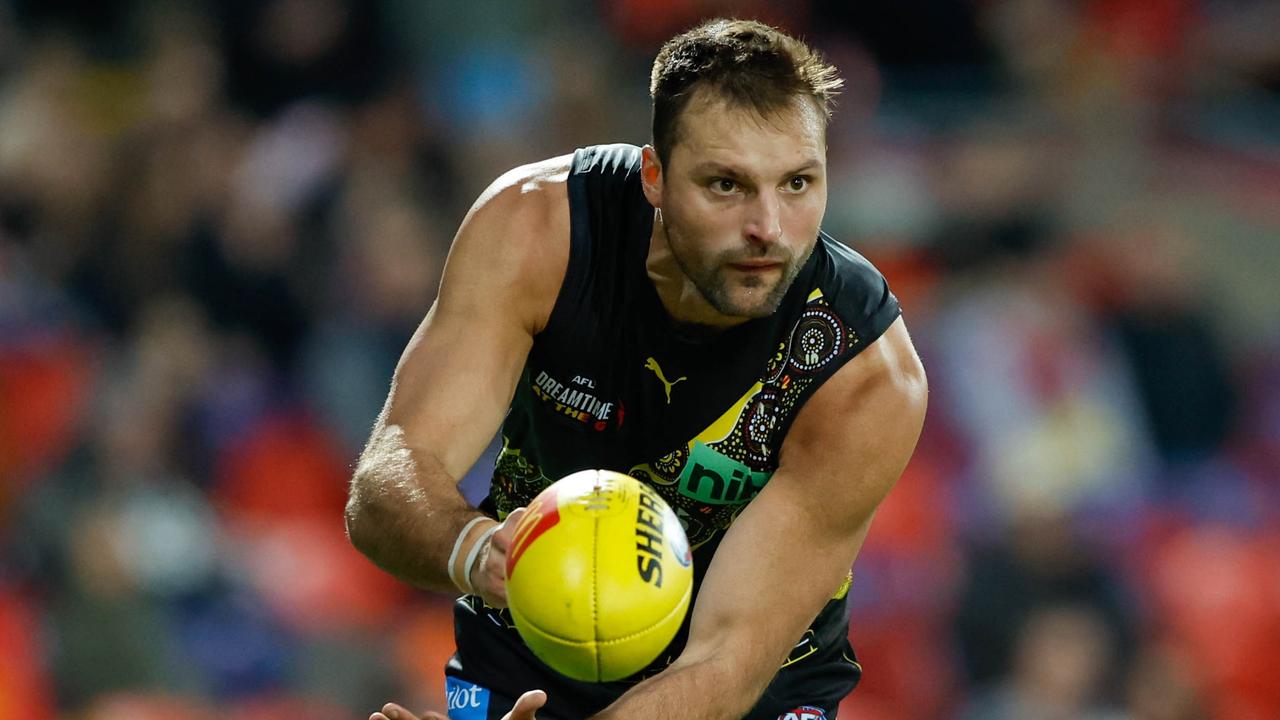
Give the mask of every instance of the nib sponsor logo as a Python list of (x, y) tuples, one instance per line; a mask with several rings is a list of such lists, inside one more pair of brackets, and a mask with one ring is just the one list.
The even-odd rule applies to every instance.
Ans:
[(678, 479), (678, 489), (682, 494), (709, 505), (739, 504), (747, 502), (760, 492), (771, 477), (771, 473), (756, 471), (699, 441), (695, 441), (689, 457)]
[(811, 706), (802, 706), (786, 712), (778, 716), (777, 720), (826, 720), (826, 715), (824, 710), (820, 708)]

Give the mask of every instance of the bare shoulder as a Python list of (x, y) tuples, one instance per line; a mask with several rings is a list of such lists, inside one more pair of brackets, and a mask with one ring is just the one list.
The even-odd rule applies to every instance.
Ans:
[(478, 213), (501, 211), (521, 213), (527, 216), (548, 213), (562, 205), (567, 214), (567, 196), (566, 185), (573, 155), (564, 155), (513, 168), (497, 178), (480, 195), (468, 216)]
[(558, 294), (568, 264), (570, 221), (567, 182), (572, 156), (566, 155), (514, 168), (503, 174), (482, 192), (464, 219), (452, 246), (442, 282), (441, 297), (443, 302), (454, 292), (465, 292), (478, 286), (487, 289), (489, 299), (518, 314), (532, 334), (544, 328)]
[[(838, 371), (819, 388), (800, 411), (781, 448), (780, 465), (796, 472), (810, 481), (828, 506), (838, 506), (832, 499), (856, 487), (860, 490), (848, 496), (855, 501), (847, 509), (855, 515), (867, 510), (863, 503), (877, 503), (896, 481), (912, 453), (921, 430), (927, 406), (928, 386), (924, 369), (900, 316), (884, 333)], [(849, 468), (858, 468), (855, 485), (847, 485)]]

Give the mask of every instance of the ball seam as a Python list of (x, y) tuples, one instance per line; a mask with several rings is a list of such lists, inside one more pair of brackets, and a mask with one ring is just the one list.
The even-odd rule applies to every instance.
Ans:
[(660, 628), (667, 619), (677, 612), (687, 607), (687, 602), (691, 600), (692, 586), (692, 582), (683, 597), (672, 609), (661, 618), (646, 628), (631, 634), (607, 640), (597, 640), (596, 645), (608, 645), (622, 642), (648, 634)]
[(649, 626), (639, 631), (623, 636), (606, 640), (598, 639), (598, 622), (592, 621), (597, 639), (589, 640), (577, 640), (552, 633), (539, 627), (535, 624), (529, 623), (533, 629), (548, 638), (571, 646), (608, 645), (623, 642), (650, 633), (657, 629), (674, 614), (687, 606), (686, 601), (691, 600), (692, 582), (689, 588), (685, 590), (684, 598), (662, 617)]
[(595, 662), (597, 679), (602, 677), (603, 670), (601, 657), (598, 648), (600, 644), (600, 633), (598, 607), (599, 585), (600, 580), (599, 573), (600, 525), (600, 517), (594, 518), (593, 539), (592, 584), (592, 623), (594, 640), (593, 647), (597, 648), (593, 653)]

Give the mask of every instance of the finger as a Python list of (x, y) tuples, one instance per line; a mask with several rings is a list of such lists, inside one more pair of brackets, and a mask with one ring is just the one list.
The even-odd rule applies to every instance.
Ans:
[(388, 703), (383, 706), (381, 713), (375, 713), (371, 720), (384, 720), (375, 716), (384, 715), (387, 720), (431, 720), (444, 717), (434, 713), (426, 713), (423, 718), (419, 718), (413, 713), (395, 703)]
[(506, 589), (506, 568), (508, 553), (517, 527), (527, 512), (527, 508), (521, 507), (509, 513), (482, 552), (482, 561), (472, 579), (475, 586), (486, 603), (494, 607), (502, 608), (508, 605)]
[(505, 555), (496, 551), (490, 551), (485, 558), (484, 564), (472, 578), (474, 584), (482, 598), (492, 607), (507, 607)]
[(506, 607), (506, 553), (492, 547), (485, 557), (484, 576), (487, 593), (492, 601), (496, 602), (498, 607)]
[(515, 532), (521, 520), (527, 512), (527, 508), (521, 507), (509, 513), (499, 528), (494, 534), (491, 540), (494, 549), (501, 550), (504, 555), (509, 548), (514, 537)]
[(478, 595), (487, 603), (495, 607), (506, 607), (505, 580), (506, 575), (505, 566), (505, 553), (498, 551), (495, 547), (491, 536), (479, 550), (477, 563), (469, 578)]
[(543, 706), (547, 700), (547, 696), (545, 692), (540, 690), (533, 690), (525, 693), (518, 699), (510, 714), (510, 720), (536, 720), (535, 711)]

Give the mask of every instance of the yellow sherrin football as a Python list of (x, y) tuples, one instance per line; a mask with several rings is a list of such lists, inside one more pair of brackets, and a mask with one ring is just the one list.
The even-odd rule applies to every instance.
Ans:
[(556, 481), (534, 499), (518, 525), (507, 560), (507, 596), (518, 633), (535, 655), (556, 671), (576, 680), (600, 682), (624, 678), (646, 667), (667, 647), (682, 623), (690, 603), (693, 580), (692, 560), (687, 538), (674, 512), (653, 489), (625, 474), (602, 470), (585, 470)]

